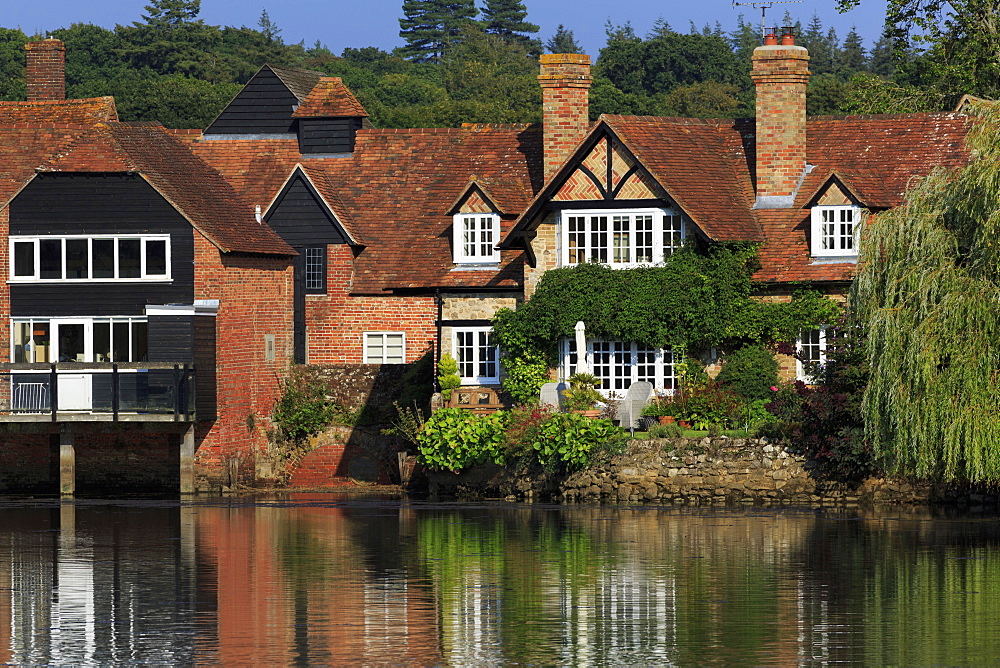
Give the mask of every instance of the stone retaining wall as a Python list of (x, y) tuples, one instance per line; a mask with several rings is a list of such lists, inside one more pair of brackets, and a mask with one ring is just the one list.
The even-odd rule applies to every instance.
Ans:
[(429, 473), (432, 493), (471, 498), (498, 496), (511, 500), (545, 500), (573, 503), (683, 504), (688, 505), (739, 504), (765, 505), (914, 504), (938, 503), (996, 505), (999, 497), (997, 490), (965, 488), (871, 477), (860, 483), (847, 483), (824, 476), (815, 463), (765, 439), (732, 439), (724, 437), (695, 439), (655, 439), (630, 441), (625, 452), (594, 463), (591, 467), (565, 476), (537, 471), (516, 472), (496, 466), (460, 473)]

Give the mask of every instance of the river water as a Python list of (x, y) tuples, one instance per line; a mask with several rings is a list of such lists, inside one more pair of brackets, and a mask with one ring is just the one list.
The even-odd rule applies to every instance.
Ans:
[(983, 665), (1000, 663), (1000, 523), (996, 517), (925, 510), (845, 511), (459, 504), (295, 494), (278, 498), (193, 501), (4, 500), (0, 524), (0, 662), (19, 665), (201, 664), (206, 665), (698, 665), (702, 664), (781, 665), (826, 663)]

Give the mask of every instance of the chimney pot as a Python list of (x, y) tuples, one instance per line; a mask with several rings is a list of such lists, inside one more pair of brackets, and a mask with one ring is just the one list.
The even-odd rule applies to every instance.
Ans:
[(776, 33), (777, 29), (773, 27), (767, 28), (764, 37), (764, 45), (769, 46), (778, 45), (778, 40)]
[(794, 26), (785, 26), (782, 28), (781, 45), (788, 46), (795, 45), (794, 30)]

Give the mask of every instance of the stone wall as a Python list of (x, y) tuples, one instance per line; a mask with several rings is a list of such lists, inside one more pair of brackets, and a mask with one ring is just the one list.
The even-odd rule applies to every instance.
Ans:
[(967, 505), (997, 505), (1000, 494), (996, 489), (977, 489), (889, 479), (871, 478), (857, 484), (835, 480), (823, 475), (815, 463), (765, 439), (733, 439), (722, 437), (695, 439), (655, 439), (630, 441), (624, 453), (595, 462), (590, 468), (567, 475), (557, 475), (536, 470), (516, 472), (492, 466), (458, 474), (429, 472), (431, 493), (469, 498), (501, 497), (511, 500), (599, 503), (703, 505), (766, 505), (915, 504), (944, 503)]
[(398, 400), (403, 388), (402, 379), (408, 365), (345, 364), (343, 365), (309, 365), (304, 367), (309, 375), (324, 382), (327, 395), (333, 402), (349, 408), (356, 408), (369, 403), (379, 406), (391, 406), (393, 401)]

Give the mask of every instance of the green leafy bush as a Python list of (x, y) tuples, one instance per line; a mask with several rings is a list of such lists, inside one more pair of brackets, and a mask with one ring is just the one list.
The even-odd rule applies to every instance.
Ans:
[(557, 413), (539, 427), (531, 446), (539, 463), (545, 468), (553, 470), (579, 470), (589, 464), (595, 451), (602, 448), (613, 449), (624, 444), (624, 433), (609, 420), (588, 418), (578, 414), (568, 413)]
[(704, 430), (711, 424), (729, 425), (739, 423), (743, 412), (743, 402), (737, 394), (721, 386), (718, 382), (713, 381), (685, 389), (683, 394), (675, 398), (673, 404), (676, 418), (691, 421), (695, 429)]
[(477, 415), (461, 408), (446, 408), (438, 411), (427, 420), (416, 436), (418, 448), (418, 461), (430, 469), (458, 471), (464, 468), (492, 461), (498, 464), (505, 464), (504, 441), (504, 414), (500, 412), (486, 415)]
[(721, 385), (750, 400), (761, 400), (770, 399), (772, 392), (770, 388), (778, 385), (778, 364), (772, 353), (763, 346), (756, 345), (742, 348), (727, 355), (717, 378)]
[(449, 399), (453, 390), (461, 387), (461, 379), (458, 373), (459, 368), (456, 360), (448, 353), (443, 353), (438, 364), (438, 382), (440, 390), (446, 400)]
[(549, 381), (549, 366), (544, 354), (529, 350), (516, 357), (503, 356), (503, 367), (506, 374), (502, 382), (503, 390), (509, 394), (515, 403), (522, 405), (530, 405), (538, 402), (542, 385)]
[(676, 424), (664, 425), (657, 424), (650, 427), (648, 433), (651, 438), (678, 438), (683, 436), (684, 432), (683, 428)]
[(563, 407), (568, 411), (593, 409), (597, 403), (605, 399), (596, 388), (600, 382), (593, 374), (575, 373), (568, 379), (570, 387), (563, 391)]
[(324, 385), (320, 380), (312, 378), (300, 367), (293, 367), (288, 378), (282, 383), (282, 393), (275, 405), (272, 415), (273, 422), (279, 429), (282, 436), (297, 441), (319, 432), (332, 422), (341, 408), (327, 399)]

